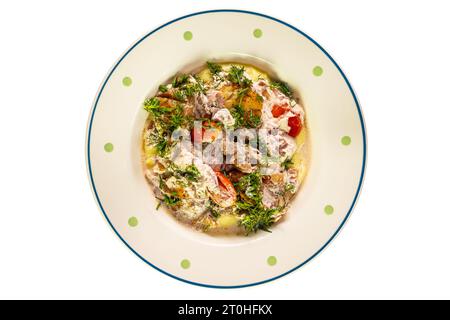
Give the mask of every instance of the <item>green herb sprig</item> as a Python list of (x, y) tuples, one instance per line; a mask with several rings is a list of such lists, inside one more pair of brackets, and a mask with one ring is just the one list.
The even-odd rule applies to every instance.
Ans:
[(166, 93), (168, 91), (168, 87), (167, 85), (163, 85), (163, 84), (159, 86), (158, 90), (162, 93)]
[(261, 123), (261, 117), (257, 115), (251, 110), (247, 116), (245, 111), (241, 104), (239, 104), (230, 109), (231, 114), (235, 120), (235, 124), (234, 127), (237, 128), (257, 128)]
[(145, 110), (150, 113), (155, 117), (159, 117), (165, 114), (170, 112), (170, 108), (164, 107), (160, 105), (160, 102), (158, 98), (154, 97), (151, 98), (144, 101), (144, 110)]
[(198, 169), (195, 165), (189, 165), (189, 166), (182, 170), (178, 170), (177, 172), (182, 176), (188, 180), (192, 182), (197, 182), (201, 176), (201, 175)]
[(177, 195), (176, 193), (171, 193), (173, 194), (169, 195), (164, 194), (163, 198), (163, 202), (168, 206), (171, 207), (175, 206), (181, 202), (181, 200)]
[(180, 75), (175, 77), (172, 82), (172, 86), (173, 88), (177, 88), (187, 83), (189, 79), (189, 75), (183, 74)]
[(274, 216), (278, 211), (278, 209), (268, 209), (261, 206), (258, 206), (253, 208), (249, 208), (246, 215), (242, 219), (241, 223), (244, 227), (247, 233), (248, 234), (259, 231), (257, 230), (262, 230), (267, 232), (271, 232), (270, 229), (275, 220)]
[(260, 126), (261, 124), (261, 117), (253, 113), (253, 111), (250, 111), (250, 114), (247, 121), (247, 127), (252, 128), (256, 128)]
[(293, 159), (291, 158), (287, 158), (281, 163), (281, 167), (285, 169), (286, 170), (291, 169), (294, 164)]
[(222, 66), (216, 63), (207, 61), (207, 66), (211, 74), (215, 75), (221, 72), (222, 70)]
[(245, 69), (242, 65), (242, 67), (237, 67), (239, 66), (232, 65), (228, 73), (228, 79), (229, 81), (242, 87), (249, 87), (252, 83), (253, 82), (244, 75)]
[(293, 95), (291, 90), (288, 84), (284, 82), (278, 81), (272, 81), (271, 83), (271, 87), (277, 89), (287, 96), (287, 97), (292, 98)]
[(262, 202), (262, 178), (260, 172), (255, 172), (243, 177), (239, 182), (235, 184), (235, 187), (238, 192), (239, 196), (238, 202), (236, 204), (237, 209), (239, 214), (243, 216), (241, 223), (245, 229), (247, 234), (261, 230), (270, 232), (270, 228), (274, 221), (274, 216), (280, 209), (271, 209), (265, 208)]
[(181, 168), (173, 163), (171, 163), (169, 168), (173, 175), (178, 178), (185, 178), (189, 181), (194, 182), (198, 182), (201, 176), (201, 174), (197, 167), (193, 164), (190, 165), (185, 168)]

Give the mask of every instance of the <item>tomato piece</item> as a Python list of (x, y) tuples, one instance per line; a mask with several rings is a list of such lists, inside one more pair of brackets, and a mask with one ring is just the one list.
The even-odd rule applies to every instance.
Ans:
[(223, 190), (227, 192), (232, 196), (235, 198), (237, 194), (233, 184), (232, 183), (224, 174), (218, 171), (215, 172), (219, 182), (219, 187)]
[(301, 131), (303, 127), (303, 126), (301, 122), (300, 116), (293, 116), (288, 119), (288, 125), (290, 128), (290, 130), (288, 134), (293, 137), (294, 137), (298, 136)]
[(276, 118), (278, 118), (287, 112), (289, 109), (287, 105), (288, 104), (283, 104), (285, 105), (274, 105), (272, 108), (272, 115)]
[(214, 202), (220, 206), (226, 208), (234, 205), (237, 199), (237, 194), (235, 189), (233, 185), (229, 179), (225, 175), (218, 171), (214, 171), (218, 179), (220, 192), (212, 194), (211, 196)]
[(228, 193), (229, 196), (235, 200), (237, 195), (236, 190), (231, 182), (223, 173), (219, 171), (215, 171), (216, 173), (217, 178), (219, 181), (219, 188), (227, 193)]

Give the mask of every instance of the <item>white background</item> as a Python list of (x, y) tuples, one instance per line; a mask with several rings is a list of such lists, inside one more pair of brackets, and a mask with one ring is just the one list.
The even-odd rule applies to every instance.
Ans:
[[(85, 1), (3, 1), (0, 6), (0, 142), (0, 298), (60, 298), (233, 299), (400, 298), (450, 298), (450, 187), (449, 151), (450, 97), (450, 25), (448, 1), (323, 1), (243, 0)], [(369, 162), (363, 193), (351, 218), (341, 234), (324, 253), (300, 270), (275, 282), (255, 287), (232, 290), (207, 289), (182, 283), (153, 270), (130, 252), (113, 233), (98, 210), (88, 184), (85, 163), (85, 130), (90, 109), (97, 90), (106, 73), (116, 60), (133, 42), (152, 29), (172, 19), (196, 11), (219, 8), (246, 9), (268, 14), (293, 24), (313, 37), (337, 60), (354, 86), (365, 114), (369, 141)]]

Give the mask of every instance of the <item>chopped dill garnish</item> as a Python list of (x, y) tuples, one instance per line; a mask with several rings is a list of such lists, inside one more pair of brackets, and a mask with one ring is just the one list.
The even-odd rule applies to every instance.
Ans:
[(243, 67), (239, 67), (232, 65), (229, 71), (228, 78), (231, 82), (236, 84), (240, 84), (244, 75), (245, 68)]
[(173, 193), (170, 196), (165, 194), (163, 200), (163, 201), (167, 206), (171, 207), (176, 205), (182, 200), (175, 194), (177, 193)]
[(260, 172), (255, 172), (247, 175), (241, 178), (235, 186), (238, 192), (244, 195), (247, 200), (251, 200), (255, 204), (262, 202), (262, 194), (261, 190), (262, 186), (262, 180)]
[(187, 179), (187, 180), (195, 182), (198, 181), (201, 175), (198, 169), (195, 165), (189, 165), (186, 169), (177, 171), (181, 174), (181, 175)]
[(287, 185), (286, 183), (285, 192), (293, 192), (295, 189), (295, 185), (291, 183), (288, 183)]
[(144, 102), (144, 110), (145, 110), (150, 113), (155, 117), (159, 117), (164, 114), (170, 112), (171, 109), (166, 107), (161, 106), (158, 98), (152, 97), (154, 98), (146, 99)]
[(210, 212), (212, 217), (217, 219), (221, 214), (220, 213), (220, 208), (219, 206), (212, 202), (210, 202), (208, 208)]
[(149, 139), (156, 149), (158, 156), (165, 157), (168, 153), (168, 152), (175, 143), (170, 138), (173, 132), (179, 128), (184, 127), (188, 128), (192, 127), (193, 118), (185, 115), (184, 112), (184, 106), (182, 103), (178, 103), (173, 107), (161, 107), (158, 98), (147, 99), (143, 107), (153, 115), (153, 125), (154, 127), (150, 134)]
[(183, 74), (174, 78), (172, 82), (172, 86), (175, 88), (177, 88), (187, 83), (189, 79), (189, 75)]
[(154, 109), (158, 108), (160, 106), (160, 102), (157, 98), (153, 97), (152, 98), (146, 99), (144, 102), (144, 109), (149, 112)]
[(257, 115), (254, 114), (253, 111), (250, 111), (250, 113), (249, 117), (247, 121), (247, 126), (251, 128), (256, 128), (261, 125), (261, 117)]
[(245, 122), (245, 111), (241, 105), (239, 104), (235, 106), (229, 111), (235, 120), (235, 124), (234, 127), (237, 128), (243, 127)]
[(292, 92), (290, 88), (287, 83), (279, 81), (272, 81), (271, 83), (271, 87), (277, 89), (290, 98), (292, 98)]
[(220, 73), (222, 70), (222, 68), (219, 64), (207, 61), (207, 66), (210, 72), (214, 75)]
[(269, 228), (271, 227), (274, 222), (274, 216), (278, 211), (278, 209), (268, 209), (261, 206), (258, 206), (254, 208), (250, 208), (247, 214), (243, 218), (241, 222), (245, 229), (248, 234), (252, 232), (257, 232), (258, 230), (262, 230), (267, 232), (271, 232)]
[(160, 85), (158, 90), (163, 93), (164, 93), (168, 91), (168, 89), (167, 85)]
[(177, 82), (176, 90), (173, 94), (175, 99), (183, 102), (187, 100), (187, 98), (194, 96), (194, 94), (202, 92), (206, 91), (205, 90), (203, 83), (201, 80), (196, 78), (195, 81), (188, 81), (178, 82), (182, 80), (175, 80), (178, 78), (175, 78), (174, 82)]
[(163, 190), (166, 184), (165, 183), (162, 177), (162, 175), (159, 175), (159, 189)]
[(262, 202), (262, 178), (260, 172), (255, 172), (243, 177), (239, 182), (234, 185), (238, 193), (239, 198), (236, 206), (239, 214), (243, 215), (241, 223), (244, 227), (247, 234), (261, 230), (270, 232), (269, 228), (274, 222), (274, 216), (278, 211), (278, 209), (271, 209), (265, 208)]
[(170, 142), (165, 136), (156, 134), (152, 136), (152, 140), (151, 140), (154, 144), (158, 155), (164, 157), (167, 153), (170, 146)]
[(252, 111), (250, 111), (246, 116), (246, 113), (243, 107), (239, 104), (233, 107), (230, 111), (231, 114), (235, 120), (235, 124), (234, 127), (237, 128), (243, 128), (241, 127), (250, 128), (257, 128), (261, 123), (261, 118)]
[(249, 88), (244, 88), (240, 89), (237, 93), (237, 99), (239, 99), (239, 104), (241, 107), (243, 99), (245, 98), (249, 91)]
[(250, 88), (246, 87), (238, 90), (237, 94), (237, 98), (239, 101), (237, 105), (236, 105), (230, 110), (231, 114), (235, 120), (235, 124), (234, 127), (237, 128), (243, 127), (248, 128), (254, 128), (258, 127), (261, 123), (261, 117), (255, 114), (252, 109), (247, 115), (245, 110), (242, 105), (242, 102), (249, 92)]
[(183, 169), (179, 167), (173, 163), (170, 163), (170, 168), (174, 175), (179, 178), (184, 178), (192, 182), (197, 182), (201, 176), (201, 175), (198, 169), (194, 164), (190, 165)]
[(175, 108), (172, 108), (172, 112), (165, 117), (163, 118), (159, 118), (158, 120), (163, 129), (170, 135), (177, 129), (185, 124), (186, 124), (189, 119), (188, 117), (185, 117), (183, 104), (179, 103), (180, 104), (177, 104)]
[(292, 159), (293, 158), (288, 158), (281, 163), (281, 167), (282, 167), (287, 170), (287, 169), (291, 168), (294, 164), (294, 163)]
[(184, 101), (186, 100), (186, 96), (184, 92), (185, 91), (179, 90), (175, 90), (177, 91), (174, 91), (173, 95), (175, 99), (180, 101)]
[(194, 83), (190, 83), (184, 86), (183, 90), (186, 97), (192, 97), (195, 93), (204, 92), (204, 90), (205, 90), (201, 81), (197, 80), (198, 81)]
[(243, 87), (247, 87), (251, 85), (252, 83), (253, 82), (244, 75), (245, 70), (244, 66), (240, 67), (232, 65), (230, 69), (228, 75), (228, 80), (233, 83), (239, 85)]

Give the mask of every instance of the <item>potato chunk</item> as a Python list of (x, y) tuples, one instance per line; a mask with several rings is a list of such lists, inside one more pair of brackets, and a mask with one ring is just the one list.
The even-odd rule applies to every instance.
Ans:
[(251, 90), (249, 90), (242, 100), (242, 107), (243, 107), (245, 111), (253, 111), (254, 114), (258, 114), (259, 111), (259, 115), (262, 109), (263, 101), (261, 97), (255, 92)]

